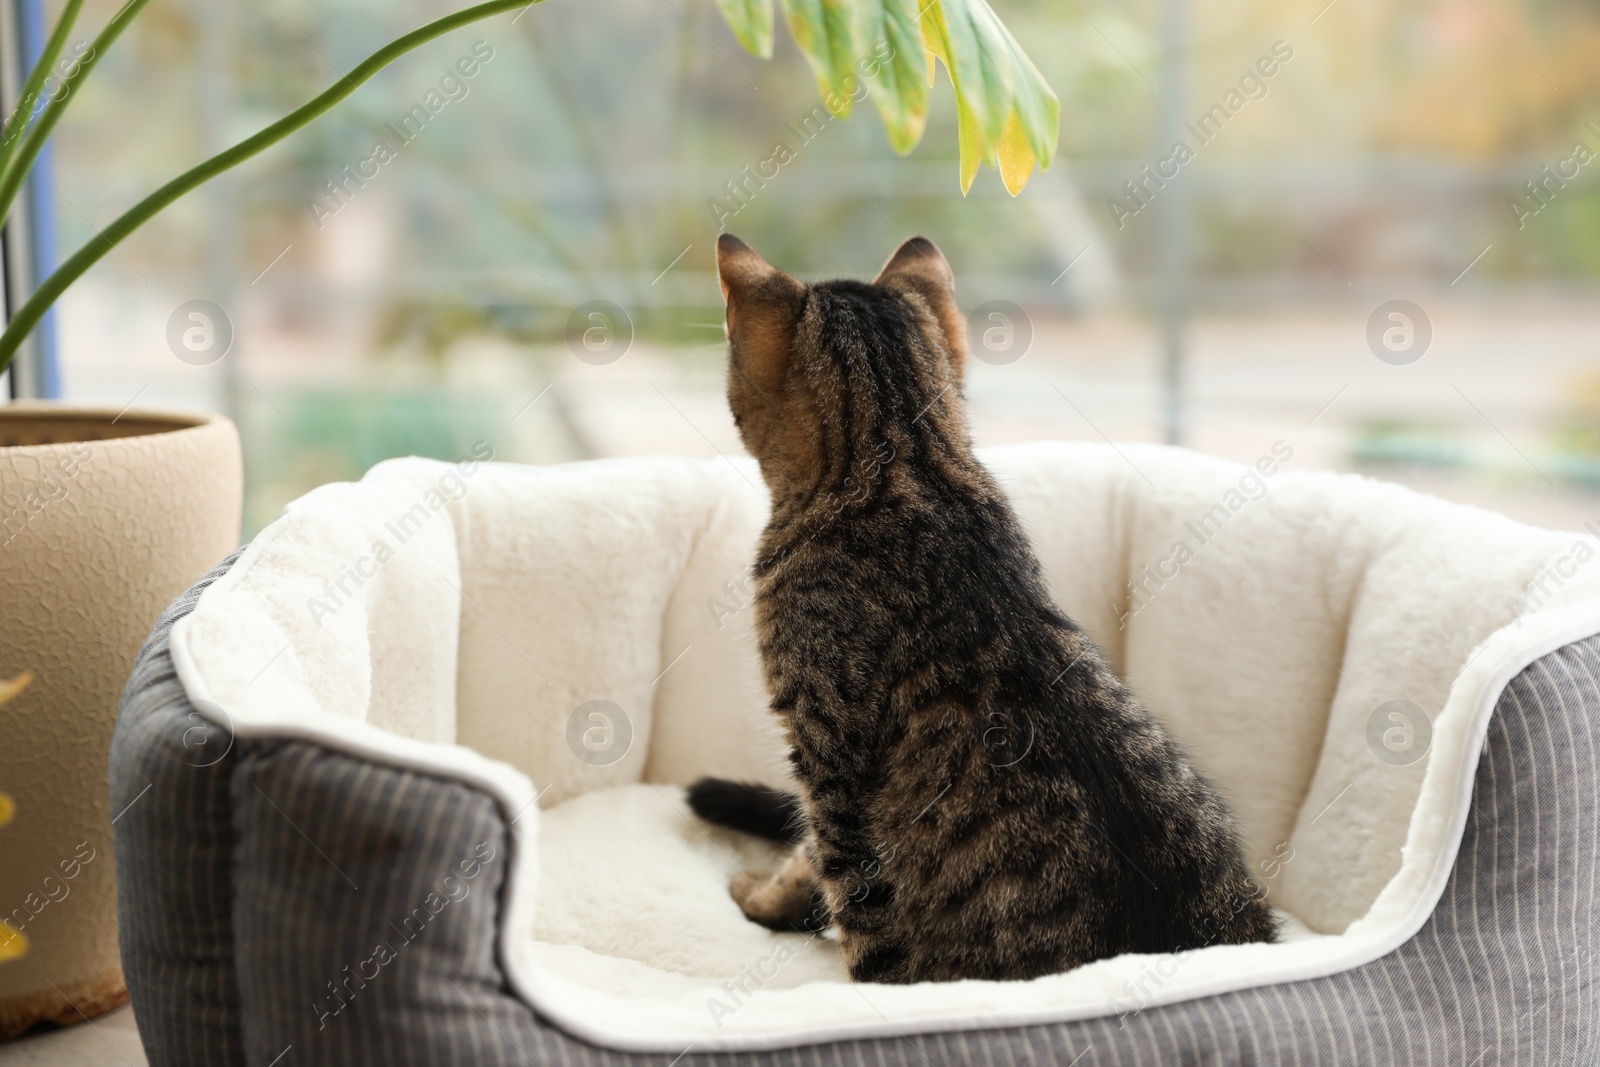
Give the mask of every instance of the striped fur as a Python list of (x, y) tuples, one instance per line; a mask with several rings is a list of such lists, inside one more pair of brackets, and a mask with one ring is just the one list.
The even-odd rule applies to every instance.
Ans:
[(772, 706), (787, 734), (807, 829), (803, 866), (790, 865), (769, 882), (742, 875), (733, 890), (749, 918), (775, 926), (792, 924), (819, 890), (854, 980), (883, 982), (1030, 978), (1127, 952), (1159, 952), (1275, 938), (1274, 921), (1244, 862), (1232, 817), (1221, 799), (1111, 670), (1093, 642), (1052, 602), (1031, 549), (1001, 489), (971, 451), (960, 388), (967, 349), (948, 264), (930, 241), (915, 238), (899, 250), (873, 285), (846, 280), (806, 286), (769, 266), (738, 239), (723, 235), (718, 265), (728, 302), (730, 406), (772, 492), (773, 510), (755, 562), (757, 630)]

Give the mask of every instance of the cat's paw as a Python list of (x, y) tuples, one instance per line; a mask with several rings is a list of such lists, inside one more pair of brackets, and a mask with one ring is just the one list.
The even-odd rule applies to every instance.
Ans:
[(804, 909), (799, 907), (790, 886), (781, 878), (764, 872), (744, 871), (734, 877), (730, 885), (730, 895), (748, 920), (774, 930), (794, 930), (796, 921), (804, 918)]
[(790, 854), (782, 868), (775, 874), (746, 870), (734, 877), (730, 884), (730, 896), (749, 920), (774, 930), (816, 933), (828, 925), (827, 910), (815, 888), (810, 859), (804, 850), (798, 849)]
[(752, 912), (755, 908), (756, 899), (760, 890), (770, 885), (772, 878), (768, 872), (744, 871), (736, 875), (732, 880), (729, 887), (730, 896), (748, 918), (759, 921)]

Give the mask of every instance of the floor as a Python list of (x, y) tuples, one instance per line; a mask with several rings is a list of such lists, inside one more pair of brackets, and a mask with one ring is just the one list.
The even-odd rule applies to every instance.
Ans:
[(147, 1067), (148, 1061), (144, 1055), (131, 1007), (124, 1007), (97, 1019), (55, 1031), (26, 1037), (0, 1046), (0, 1067)]

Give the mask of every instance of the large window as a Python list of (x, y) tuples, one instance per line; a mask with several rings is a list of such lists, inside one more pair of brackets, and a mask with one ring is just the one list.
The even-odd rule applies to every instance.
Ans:
[[(744, 54), (707, 0), (596, 0), (538, 6), (464, 30), (406, 58), (309, 130), (180, 204), (103, 260), (60, 305), (64, 392), (72, 400), (229, 410), (246, 438), (249, 533), (300, 492), (402, 453), (457, 458), (487, 440), (501, 458), (540, 462), (641, 452), (734, 453), (739, 447), (722, 399), (723, 347), (712, 250), (719, 228), (739, 233), (777, 264), (804, 276), (869, 275), (905, 235), (927, 233), (951, 258), (980, 353), (968, 386), (979, 443), (1050, 437), (1161, 441), (1175, 425), (1187, 445), (1249, 461), (1286, 440), (1299, 467), (1364, 470), (1559, 526), (1600, 519), (1600, 299), (1600, 15), (1575, 1), (1221, 0), (1211, 3), (996, 0), (1000, 11), (1063, 99), (1060, 162), (1013, 200), (986, 169), (967, 198), (958, 193), (954, 108), (942, 76), (923, 146), (899, 160), (868, 106), (847, 120), (818, 119), (816, 83), (786, 38), (771, 63)], [(442, 11), (442, 4), (285, 0), (253, 5), (167, 0), (151, 5), (95, 73), (57, 134), (56, 206), (62, 248), (74, 247), (156, 182), (306, 100), (382, 42)], [(1177, 407), (1169, 407), (1171, 353), (1181, 356)], [(113, 8), (95, 0), (80, 22), (97, 26)]]

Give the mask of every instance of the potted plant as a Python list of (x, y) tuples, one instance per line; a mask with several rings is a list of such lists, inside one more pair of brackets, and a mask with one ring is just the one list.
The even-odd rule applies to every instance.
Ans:
[[(232, 424), (220, 417), (23, 403), (0, 408), (0, 678), (32, 671), (36, 682), (0, 704), (0, 780), (16, 799), (15, 816), (0, 839), (0, 959), (0, 1035), (14, 1035), (40, 1021), (77, 1022), (126, 1000), (117, 953), (111, 823), (128, 812), (109, 812), (104, 770), (120, 692), (151, 623), (165, 604), (237, 545), (242, 489), (239, 442)], [(1036, 166), (1049, 167), (1057, 144), (1058, 104), (1047, 84), (984, 0), (781, 0), (782, 12), (817, 78), (824, 105), (840, 118), (867, 95), (876, 103), (896, 151), (909, 153), (924, 132), (936, 57), (948, 70), (957, 100), (961, 189), (966, 192), (982, 162), (996, 166), (1014, 196)], [(462, 26), (502, 13), (517, 18), (539, 0), (488, 0), (434, 21), (384, 45), (327, 90), (263, 130), (177, 176), (134, 205), (63, 262), (13, 314), (0, 336), (0, 372), (65, 289), (129, 234), (178, 198), (311, 123), (404, 53)], [(9, 217), (31, 166), (80, 85), (148, 0), (128, 0), (90, 44), (62, 55), (83, 0), (68, 0), (0, 136), (0, 219)], [(773, 0), (716, 0), (735, 37), (753, 54), (771, 56), (775, 23)]]

